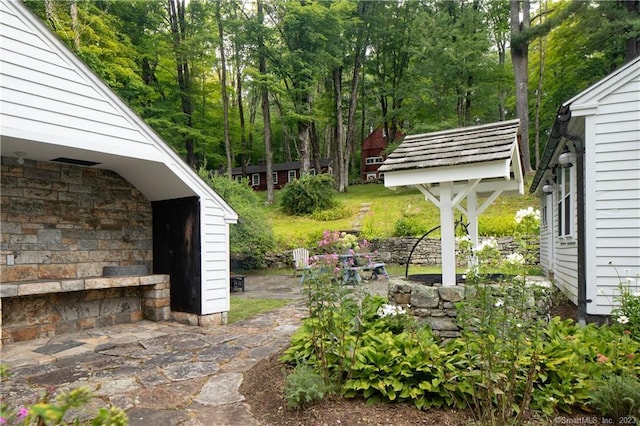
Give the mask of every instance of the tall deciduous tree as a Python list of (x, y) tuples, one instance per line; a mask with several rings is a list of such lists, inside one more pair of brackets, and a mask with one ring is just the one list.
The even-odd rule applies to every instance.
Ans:
[(530, 39), (522, 34), (527, 34), (531, 22), (530, 17), (530, 0), (511, 0), (510, 17), (511, 38), (510, 49), (513, 68), (514, 72), (516, 99), (516, 113), (520, 121), (521, 143), (521, 153), (523, 161), (524, 173), (532, 171), (529, 144), (529, 118), (528, 95), (528, 61), (529, 43)]
[(278, 7), (273, 9), (275, 13), (273, 20), (276, 24), (280, 33), (282, 44), (282, 54), (275, 64), (275, 70), (283, 80), (289, 97), (294, 107), (294, 113), (290, 116), (297, 130), (299, 144), (298, 148), (302, 174), (310, 173), (312, 154), (312, 140), (314, 129), (314, 96), (319, 78), (325, 74), (324, 70), (328, 61), (327, 47), (327, 40), (333, 28), (329, 9), (319, 2), (290, 0), (280, 3)]
[(229, 179), (232, 179), (233, 158), (229, 133), (229, 101), (227, 89), (226, 64), (225, 48), (224, 43), (224, 35), (223, 24), (221, 14), (221, 2), (216, 2), (215, 11), (218, 34), (218, 47), (220, 58), (220, 81), (223, 109), (223, 125), (224, 141), (227, 163), (227, 175)]
[(257, 32), (257, 46), (260, 78), (259, 87), (261, 102), (261, 108), (263, 119), (263, 131), (265, 155), (267, 183), (267, 203), (272, 204), (274, 201), (274, 183), (271, 177), (273, 173), (273, 153), (271, 141), (271, 118), (269, 100), (269, 91), (267, 83), (268, 78), (266, 60), (267, 57), (264, 33), (266, 29), (264, 19), (263, 0), (257, 0), (257, 21), (258, 25)]
[[(192, 77), (190, 71), (189, 59), (185, 49), (186, 40), (188, 36), (187, 23), (185, 17), (185, 13), (186, 9), (185, 0), (167, 0), (167, 9), (173, 44), (173, 51), (175, 59), (177, 81), (180, 92), (180, 97), (182, 110), (185, 120), (186, 126), (190, 128), (193, 124), (193, 100), (191, 91), (192, 87)], [(194, 146), (194, 137), (189, 133), (184, 134), (184, 142), (186, 151), (187, 163), (193, 168), (197, 167)]]

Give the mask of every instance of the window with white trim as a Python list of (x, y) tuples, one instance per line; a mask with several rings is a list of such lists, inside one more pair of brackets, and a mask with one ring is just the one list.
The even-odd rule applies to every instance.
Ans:
[(273, 184), (277, 184), (278, 182), (278, 173), (276, 172), (272, 172), (272, 180)]
[(289, 170), (288, 173), (288, 182), (294, 181), (296, 178), (296, 171), (294, 170)]
[(573, 181), (572, 168), (568, 168), (558, 167), (558, 195), (557, 208), (558, 230), (558, 236), (564, 237), (572, 235), (573, 204), (571, 200), (571, 189), (573, 185)]
[(367, 173), (366, 176), (366, 180), (369, 181), (375, 180), (377, 177), (376, 173)]
[(365, 160), (365, 164), (368, 165), (380, 164), (384, 162), (384, 158), (379, 156), (377, 157), (367, 157)]
[(252, 186), (259, 186), (260, 184), (260, 174), (256, 173), (254, 173), (251, 178), (252, 180)]

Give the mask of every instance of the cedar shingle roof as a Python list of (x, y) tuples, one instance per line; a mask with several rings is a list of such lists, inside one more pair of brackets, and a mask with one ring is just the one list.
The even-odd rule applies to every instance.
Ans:
[(388, 157), (379, 169), (381, 172), (461, 165), (465, 164), (509, 159), (512, 154), (514, 144), (519, 132), (519, 119), (484, 125), (460, 128), (430, 133), (406, 136), (404, 140)]

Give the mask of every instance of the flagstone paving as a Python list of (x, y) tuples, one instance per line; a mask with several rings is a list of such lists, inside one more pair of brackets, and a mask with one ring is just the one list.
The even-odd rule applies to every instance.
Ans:
[[(294, 300), (291, 304), (271, 312), (237, 323), (213, 327), (200, 327), (171, 322), (144, 321), (56, 336), (52, 338), (9, 344), (2, 348), (1, 362), (9, 367), (10, 378), (0, 384), (3, 401), (13, 407), (35, 403), (53, 386), (59, 392), (83, 386), (90, 389), (94, 396), (93, 401), (69, 415), (85, 420), (95, 415), (100, 407), (111, 404), (126, 410), (131, 426), (189, 425), (236, 425), (249, 426), (258, 424), (239, 389), (244, 374), (259, 361), (287, 347), (290, 337), (307, 314), (298, 277), (284, 276), (247, 276), (245, 292), (233, 292), (236, 297), (268, 297)], [(388, 283), (384, 281), (366, 284), (374, 292), (385, 295)]]
[[(53, 385), (57, 392), (83, 386), (93, 391), (94, 399), (80, 410), (69, 413), (83, 420), (95, 415), (101, 406), (112, 404), (126, 410), (131, 425), (257, 425), (243, 396), (238, 391), (245, 372), (261, 360), (285, 348), (307, 311), (301, 299), (298, 278), (277, 276), (273, 277), (247, 277), (246, 292), (233, 294), (239, 297), (261, 297), (261, 292), (268, 292), (268, 296), (294, 299), (293, 304), (239, 323), (207, 328), (184, 325), (173, 322), (155, 322), (145, 321), (57, 336), (51, 339), (9, 344), (2, 349), (2, 363), (9, 367), (10, 378), (1, 383), (2, 399), (12, 407), (35, 403)], [(287, 290), (271, 292), (270, 284)]]

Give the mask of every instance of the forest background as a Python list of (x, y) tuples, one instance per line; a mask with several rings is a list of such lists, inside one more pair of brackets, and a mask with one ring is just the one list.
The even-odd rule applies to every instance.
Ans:
[[(523, 127), (523, 153), (526, 170), (535, 169), (559, 105), (638, 54), (640, 43), (640, 2), (633, 0), (580, 1), (478, 0), (397, 0), (375, 1), (335, 0), (160, 0), (154, 1), (92, 0), (31, 0), (24, 2), (194, 168), (204, 167), (227, 174), (231, 167), (266, 163), (268, 176), (273, 163), (300, 160), (303, 172), (318, 167), (320, 158), (332, 158), (337, 190), (345, 191), (351, 179), (358, 176), (360, 143), (374, 129), (382, 126), (391, 143), (396, 133), (415, 134), (520, 117)], [(266, 201), (273, 201), (273, 186), (270, 182)]]

